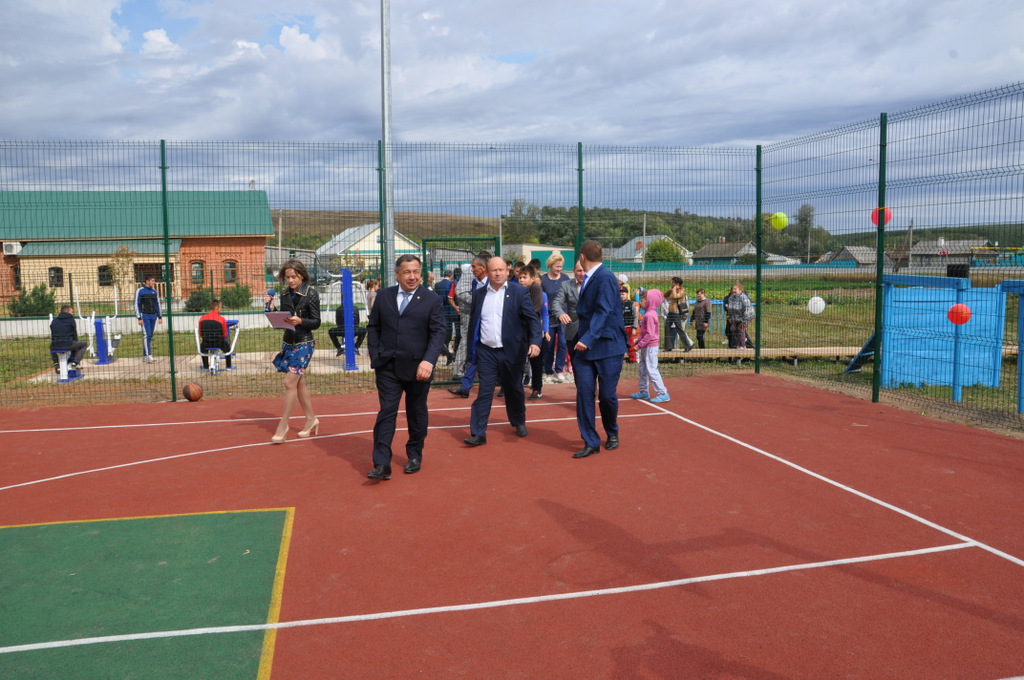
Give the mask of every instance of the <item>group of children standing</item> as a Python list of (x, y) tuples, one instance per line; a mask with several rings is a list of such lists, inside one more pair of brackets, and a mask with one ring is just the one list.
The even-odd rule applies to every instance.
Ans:
[(660, 341), (660, 309), (665, 298), (661, 290), (637, 288), (635, 300), (630, 298), (630, 289), (624, 281), (620, 286), (620, 295), (622, 303), (624, 329), (627, 345), (627, 360), (633, 363), (638, 363), (639, 373), (638, 391), (630, 396), (634, 399), (647, 399), (654, 403), (668, 402), (670, 398), (658, 367), (658, 353)]
[[(672, 352), (677, 337), (682, 340), (684, 351), (689, 351), (695, 346), (683, 329), (686, 319), (689, 314), (697, 336), (697, 347), (705, 349), (705, 333), (710, 328), (711, 304), (703, 288), (696, 290), (696, 303), (690, 307), (681, 278), (673, 277), (668, 297), (659, 290), (638, 288), (636, 300), (631, 299), (628, 285), (624, 281), (620, 287), (629, 362), (639, 363), (639, 378), (638, 391), (630, 396), (634, 399), (648, 399), (653, 403), (662, 403), (670, 400), (658, 367), (658, 356), (660, 337), (660, 316), (662, 304), (667, 301), (665, 349)], [(746, 333), (747, 326), (754, 316), (753, 307), (741, 283), (736, 282), (722, 304), (727, 316), (727, 333), (730, 348), (743, 348), (751, 345)]]
[[(639, 332), (634, 345), (639, 351), (639, 372), (638, 391), (630, 396), (634, 399), (648, 399), (652, 403), (660, 403), (671, 401), (658, 367), (658, 352), (660, 340), (660, 325), (659, 310), (665, 297), (658, 289), (649, 289), (641, 293), (639, 308), (643, 312), (638, 326)], [(655, 396), (650, 396), (653, 389)]]

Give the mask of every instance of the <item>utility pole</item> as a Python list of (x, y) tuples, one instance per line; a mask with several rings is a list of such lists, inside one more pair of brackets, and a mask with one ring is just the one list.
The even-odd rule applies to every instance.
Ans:
[(913, 226), (914, 224), (912, 217), (909, 222), (908, 230), (907, 247), (907, 264), (908, 274), (910, 273), (911, 265), (911, 255), (913, 242), (912, 237)]
[(808, 225), (807, 244), (807, 259), (806, 263), (811, 265), (811, 235), (813, 227), (813, 222)]

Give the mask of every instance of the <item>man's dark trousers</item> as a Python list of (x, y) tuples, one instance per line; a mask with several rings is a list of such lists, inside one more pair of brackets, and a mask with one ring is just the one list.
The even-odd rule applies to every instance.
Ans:
[[(393, 361), (376, 370), (376, 383), (380, 408), (374, 428), (373, 464), (391, 466), (392, 451), (391, 446), (396, 429), (396, 415), (405, 389), (409, 392), (406, 398), (406, 414), (408, 422), (409, 439), (406, 445), (406, 452), (409, 460), (421, 458), (424, 444), (428, 431), (428, 417), (427, 398), (431, 382), (418, 380), (406, 381), (402, 380), (395, 374)], [(383, 414), (395, 414), (389, 417)]]
[[(591, 424), (595, 422), (595, 395), (598, 399), (603, 427), (609, 436), (618, 435), (617, 415), (618, 411), (617, 388), (623, 364), (622, 355), (609, 357), (593, 361), (586, 359), (587, 351), (577, 351), (573, 358), (573, 367), (577, 390), (577, 414), (578, 426), (587, 447), (601, 447), (601, 436)], [(598, 395), (594, 394), (595, 377), (598, 385)]]
[(504, 391), (506, 413), (510, 423), (515, 427), (526, 424), (525, 397), (522, 382), (522, 373), (523, 357), (507, 357), (504, 348), (493, 348), (479, 342), (476, 349), (477, 359), (477, 375), (479, 379), (479, 389), (477, 398), (472, 405), (470, 434), (477, 436), (485, 436), (496, 382), (500, 383)]

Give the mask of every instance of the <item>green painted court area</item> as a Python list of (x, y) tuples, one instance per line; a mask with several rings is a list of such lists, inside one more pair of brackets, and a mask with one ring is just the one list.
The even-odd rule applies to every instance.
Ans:
[(105, 642), (76, 646), (58, 646), (62, 642), (88, 638), (267, 623), (271, 612), (276, 573), (288, 511), (272, 510), (124, 519), (0, 528), (0, 647), (57, 642), (53, 648), (0, 653), (0, 678), (201, 678), (257, 678), (264, 641), (265, 631), (234, 632), (153, 639)]

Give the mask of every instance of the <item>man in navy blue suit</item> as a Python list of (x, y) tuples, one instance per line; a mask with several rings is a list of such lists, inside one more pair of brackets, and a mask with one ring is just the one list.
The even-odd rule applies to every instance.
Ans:
[(574, 454), (574, 458), (585, 458), (600, 451), (601, 439), (596, 429), (595, 393), (598, 399), (603, 427), (607, 436), (605, 447), (609, 451), (619, 447), (617, 387), (627, 347), (625, 337), (619, 282), (615, 275), (602, 265), (603, 253), (601, 245), (593, 240), (582, 244), (579, 261), (585, 272), (576, 311), (579, 317), (579, 334), (573, 363), (577, 392), (577, 421), (584, 443), (584, 448)]
[(444, 347), (445, 335), (445, 320), (441, 297), (422, 285), (421, 261), (414, 255), (403, 255), (397, 259), (395, 272), (398, 284), (379, 292), (370, 313), (367, 335), (371, 366), (375, 371), (380, 408), (374, 428), (373, 470), (366, 475), (371, 479), (387, 480), (391, 475), (392, 442), (395, 432), (398, 409), (403, 393), (405, 397), (409, 437), (406, 445), (407, 461), (404, 472), (412, 474), (420, 470), (424, 443), (428, 430), (428, 413), (427, 400), (435, 364)]
[(477, 397), (471, 408), (470, 437), (463, 441), (470, 446), (478, 446), (486, 443), (486, 430), (491, 409), (495, 384), (499, 381), (504, 391), (506, 411), (510, 423), (521, 438), (527, 435), (524, 391), (522, 381), (522, 370), (526, 358), (539, 356), (542, 332), (541, 323), (535, 312), (529, 293), (525, 287), (518, 285), (509, 285), (507, 264), (499, 257), (492, 257), (488, 263), (488, 284), (474, 291), (470, 317), (470, 344), (468, 348), (468, 361), (475, 364), (480, 383)]

